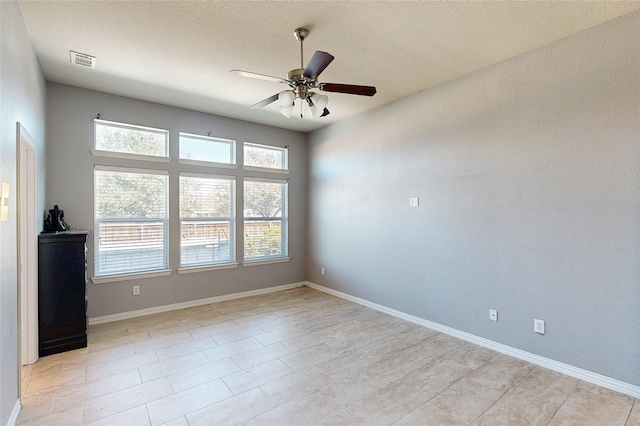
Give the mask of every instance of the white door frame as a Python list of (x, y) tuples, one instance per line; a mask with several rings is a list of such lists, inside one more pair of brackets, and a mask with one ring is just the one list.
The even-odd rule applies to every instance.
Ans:
[(17, 126), (18, 164), (17, 182), (17, 210), (18, 234), (19, 324), (20, 359), (21, 365), (34, 364), (38, 359), (38, 313), (37, 264), (37, 188), (36, 145), (24, 127), (18, 121)]

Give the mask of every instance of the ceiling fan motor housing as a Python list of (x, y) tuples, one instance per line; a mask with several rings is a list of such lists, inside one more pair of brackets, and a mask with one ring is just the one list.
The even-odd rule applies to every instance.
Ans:
[(304, 69), (300, 68), (302, 69), (296, 69), (289, 71), (288, 76), (289, 81), (290, 79), (290, 83), (293, 87), (293, 83), (302, 84), (306, 84), (307, 80), (307, 78), (303, 76), (304, 70)]
[(289, 72), (288, 75), (289, 84), (296, 92), (300, 98), (304, 99), (308, 89), (312, 89), (317, 87), (317, 81), (304, 76), (303, 74), (305, 70), (303, 69), (294, 69)]
[(311, 98), (316, 94), (310, 90), (317, 87), (317, 80), (304, 76), (305, 69), (300, 68), (292, 70), (288, 73), (288, 84), (294, 90), (291, 92), (295, 93), (295, 97), (306, 101), (311, 108), (315, 105)]

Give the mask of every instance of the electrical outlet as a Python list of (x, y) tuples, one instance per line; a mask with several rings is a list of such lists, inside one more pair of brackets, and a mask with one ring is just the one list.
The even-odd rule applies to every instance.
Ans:
[(325, 275), (325, 269), (323, 268), (321, 268), (321, 275)]
[(418, 207), (419, 205), (419, 197), (410, 197), (410, 204), (409, 202), (410, 207)]
[(133, 285), (132, 291), (134, 296), (140, 294), (140, 286), (138, 285), (134, 286)]
[(494, 309), (490, 309), (489, 319), (492, 321), (498, 321), (498, 311)]
[(536, 319), (534, 321), (534, 331), (539, 334), (544, 335), (545, 333), (545, 322), (544, 320)]

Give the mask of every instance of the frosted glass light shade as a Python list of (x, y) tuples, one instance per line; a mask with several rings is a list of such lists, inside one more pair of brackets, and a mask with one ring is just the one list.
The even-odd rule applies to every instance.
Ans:
[(278, 94), (278, 104), (279, 104), (278, 108), (282, 115), (287, 118), (291, 118), (291, 113), (293, 109), (296, 96), (294, 91), (288, 90), (287, 91), (283, 91)]
[(326, 106), (327, 106), (328, 102), (328, 96), (315, 93), (311, 96), (311, 99), (318, 110), (323, 111)]
[(309, 105), (309, 107), (311, 114), (314, 119), (321, 117), (325, 107), (328, 103), (328, 96), (324, 95), (320, 95), (315, 92), (310, 98), (311, 102)]
[(290, 118), (293, 108), (293, 104), (289, 105), (291, 106), (279, 106), (278, 108), (281, 114), (287, 118)]

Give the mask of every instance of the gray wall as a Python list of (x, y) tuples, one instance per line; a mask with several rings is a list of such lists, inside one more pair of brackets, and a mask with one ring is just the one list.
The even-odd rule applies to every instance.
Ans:
[[(309, 199), (307, 276), (310, 281), (447, 326), (636, 385), (640, 385), (640, 252), (640, 13), (636, 12), (518, 57), (312, 133), (309, 148)], [(541, 336), (533, 332), (534, 317), (547, 321), (547, 335)], [(488, 321), (489, 308), (499, 309), (499, 323)], [(420, 196), (419, 208), (408, 207), (411, 196)]]
[(0, 1), (0, 182), (10, 183), (9, 214), (8, 220), (0, 223), (0, 425), (6, 425), (18, 398), (19, 378), (18, 343), (18, 302), (16, 193), (17, 195), (17, 138), (16, 123), (20, 122), (36, 144), (36, 160), (39, 171), (37, 186), (39, 190), (37, 202), (39, 208), (44, 208), (44, 148), (45, 126), (45, 81), (27, 33), (18, 5), (15, 1)]
[[(98, 92), (49, 82), (47, 86), (47, 204), (50, 209), (56, 204), (65, 211), (65, 218), (70, 226), (93, 230), (93, 170), (95, 164), (143, 167), (136, 162), (94, 157), (91, 152), (93, 145), (93, 119), (100, 113), (102, 119), (170, 130), (170, 154), (172, 159), (168, 167), (170, 174), (170, 266), (175, 271), (167, 277), (88, 285), (89, 317), (94, 317), (268, 287), (305, 281), (306, 178), (307, 156), (304, 134)], [(180, 131), (206, 135), (211, 131), (213, 136), (237, 140), (239, 147), (245, 141), (280, 146), (289, 145), (289, 246), (291, 262), (223, 270), (178, 275), (179, 256), (178, 163), (178, 135)], [(89, 258), (88, 275), (93, 277), (93, 233), (88, 238)], [(240, 177), (237, 183), (238, 198), (237, 211), (242, 213), (242, 186)], [(168, 166), (157, 163), (145, 163), (144, 168), (162, 169)], [(206, 168), (180, 166), (183, 171), (200, 172)], [(141, 295), (132, 297), (132, 285), (141, 285)], [(242, 168), (235, 171), (225, 170), (217, 173), (242, 175)], [(242, 259), (241, 238), (238, 238), (238, 259)], [(240, 148), (237, 161), (242, 161)], [(238, 236), (242, 229), (238, 222)], [(278, 179), (287, 178), (279, 174)]]

